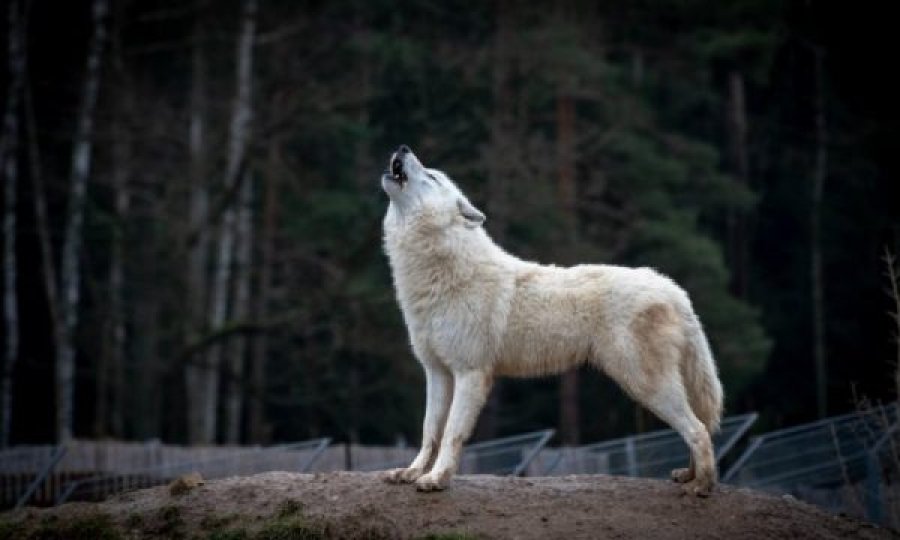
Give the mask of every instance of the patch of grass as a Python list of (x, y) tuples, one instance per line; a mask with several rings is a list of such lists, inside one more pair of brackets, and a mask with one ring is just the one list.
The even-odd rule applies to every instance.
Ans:
[(250, 536), (246, 530), (242, 528), (227, 528), (232, 524), (239, 520), (241, 516), (234, 514), (230, 514), (222, 516), (206, 516), (202, 518), (199, 524), (200, 529), (208, 531), (205, 540), (249, 540)]
[(254, 537), (257, 540), (317, 540), (326, 538), (326, 528), (323, 524), (308, 520), (301, 517), (289, 517), (274, 520), (263, 527)]
[(266, 525), (252, 537), (256, 540), (316, 540), (326, 538), (327, 534), (325, 524), (320, 521), (307, 519), (303, 515), (303, 504), (295, 499), (286, 499), (279, 504), (274, 515)]
[(206, 530), (214, 530), (223, 529), (238, 520), (240, 516), (236, 514), (228, 514), (221, 516), (204, 516), (199, 523), (200, 528)]
[(387, 527), (371, 526), (364, 528), (355, 530), (351, 528), (352, 533), (351, 537), (361, 540), (392, 540), (398, 537), (398, 532)]
[(143, 516), (137, 513), (132, 513), (128, 515), (125, 521), (125, 526), (132, 529), (136, 528), (140, 528), (144, 523)]
[(279, 518), (285, 518), (300, 514), (303, 509), (302, 503), (294, 499), (286, 499), (280, 503), (275, 514)]
[(250, 537), (245, 529), (230, 529), (226, 530), (214, 530), (209, 533), (206, 538), (208, 540), (249, 540)]
[(479, 540), (479, 537), (466, 532), (442, 532), (438, 533), (429, 533), (423, 536), (417, 538), (417, 540)]
[(158, 523), (153, 532), (167, 538), (178, 539), (184, 537), (184, 521), (181, 514), (181, 507), (171, 505), (160, 508), (156, 515)]
[(115, 540), (123, 537), (109, 516), (104, 514), (98, 514), (77, 519), (71, 522), (64, 528), (66, 533), (64, 537), (73, 540), (79, 539), (108, 540)]
[(14, 522), (4, 519), (0, 521), (0, 540), (12, 540), (21, 537), (24, 531), (24, 527), (21, 522)]
[(99, 513), (76, 517), (70, 520), (50, 519), (45, 519), (34, 529), (27, 532), (22, 531), (14, 538), (21, 538), (31, 540), (119, 540), (123, 538), (121, 533), (108, 515)]

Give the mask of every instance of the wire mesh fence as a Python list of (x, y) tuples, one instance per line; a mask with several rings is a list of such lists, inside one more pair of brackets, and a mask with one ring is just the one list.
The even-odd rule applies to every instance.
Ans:
[[(545, 447), (556, 431), (552, 429), (545, 429), (471, 444), (464, 447), (460, 462), (459, 473), (468, 474), (524, 475), (530, 464)], [(409, 466), (409, 460), (393, 460), (385, 462), (364, 464), (359, 466), (355, 470), (366, 471), (384, 470)]]
[[(583, 474), (605, 474), (657, 478), (668, 478), (673, 469), (687, 466), (690, 456), (688, 447), (679, 434), (670, 428), (576, 447), (550, 449), (543, 451), (540, 460), (543, 474), (550, 475)], [(726, 454), (747, 431), (757, 419), (756, 412), (723, 418), (719, 432), (712, 437), (717, 460)]]
[(764, 434), (752, 439), (746, 450), (722, 478), (724, 482), (779, 493), (786, 493), (829, 510), (866, 518), (878, 523), (899, 525), (898, 473), (900, 440), (897, 403), (887, 406), (877, 406), (847, 414)]
[(264, 447), (256, 447), (228, 453), (205, 459), (187, 460), (139, 469), (105, 471), (67, 483), (57, 496), (55, 503), (60, 504), (70, 500), (100, 500), (116, 493), (166, 484), (185, 474), (198, 473), (205, 479), (250, 475), (275, 470), (303, 472), (308, 470), (329, 444), (329, 437), (307, 441)]
[[(82, 500), (98, 500), (119, 492), (164, 484), (184, 474), (195, 472), (209, 479), (279, 470), (302, 472), (314, 470), (340, 470), (352, 465), (354, 470), (371, 471), (407, 466), (416, 451), (409, 447), (362, 447), (350, 452), (342, 445), (329, 447), (330, 438), (267, 447), (237, 448), (218, 447), (200, 448), (164, 447), (154, 444), (76, 442), (69, 448), (60, 446), (20, 447), (0, 451), (0, 491), (6, 508), (22, 502)], [(900, 420), (896, 403), (852, 413), (757, 436), (722, 477), (724, 482), (780, 493), (788, 493), (813, 504), (900, 528)], [(690, 450), (674, 430), (662, 430), (571, 448), (546, 448), (555, 431), (548, 429), (470, 444), (463, 449), (459, 472), (465, 474), (530, 475), (606, 474), (666, 478), (672, 469), (688, 464)], [(728, 453), (756, 421), (756, 412), (724, 418), (714, 441), (717, 462)], [(326, 464), (328, 452), (335, 454), (334, 463)]]
[(0, 508), (5, 508), (11, 506), (22, 507), (38, 493), (50, 489), (48, 478), (55, 467), (66, 454), (68, 448), (64, 446), (24, 446), (0, 450)]

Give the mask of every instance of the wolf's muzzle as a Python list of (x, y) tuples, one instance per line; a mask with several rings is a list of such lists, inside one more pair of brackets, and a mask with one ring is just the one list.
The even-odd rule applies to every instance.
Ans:
[(401, 145), (394, 154), (391, 161), (391, 174), (393, 180), (403, 186), (408, 179), (404, 169), (404, 157), (411, 152), (407, 145)]

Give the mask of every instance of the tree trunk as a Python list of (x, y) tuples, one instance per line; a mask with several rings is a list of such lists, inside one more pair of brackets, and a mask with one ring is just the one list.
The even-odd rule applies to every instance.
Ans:
[[(159, 318), (160, 304), (158, 296), (149, 290), (140, 290), (134, 308), (134, 325), (141, 330), (133, 335), (133, 350), (136, 379), (140, 382), (129, 395), (130, 409), (134, 411), (132, 430), (136, 439), (141, 440), (161, 437), (163, 428), (162, 413), (163, 400), (168, 398), (163, 394), (170, 389), (162, 385), (161, 374), (162, 370), (159, 347)], [(155, 264), (152, 246), (143, 246), (142, 252), (139, 256), (152, 270)]]
[[(272, 141), (269, 146), (268, 165), (265, 188), (262, 229), (259, 240), (261, 249), (255, 310), (256, 320), (267, 321), (271, 293), (275, 230), (279, 208), (278, 187), (277, 181), (279, 177), (275, 165), (279, 160), (278, 154), (280, 150), (279, 141)], [(261, 332), (253, 341), (250, 379), (251, 389), (248, 407), (248, 432), (251, 443), (262, 444), (268, 442), (270, 429), (266, 418), (265, 407), (266, 372), (268, 349), (268, 337), (266, 332)]]
[(28, 156), (29, 173), (33, 186), (33, 199), (35, 218), (35, 226), (40, 247), (41, 261), (41, 270), (49, 315), (49, 320), (54, 343), (60, 343), (60, 323), (57, 296), (57, 275), (49, 229), (50, 229), (47, 211), (46, 196), (40, 164), (41, 160), (37, 137), (37, 131), (30, 88), (26, 81), (24, 92), (27, 152)]
[(41, 261), (40, 267), (49, 316), (50, 332), (55, 346), (63, 342), (62, 327), (58, 298), (58, 291), (57, 270), (53, 252), (47, 208), (46, 191), (43, 181), (40, 150), (38, 142), (33, 102), (30, 85), (26, 79), (24, 88), (25, 124), (29, 173), (33, 188), (33, 200), (35, 219), (35, 227), (40, 249)]
[(824, 418), (827, 414), (827, 367), (826, 363), (824, 287), (822, 257), (821, 215), (824, 185), (827, 174), (827, 129), (825, 107), (824, 52), (817, 48), (814, 52), (815, 63), (814, 67), (816, 92), (814, 99), (815, 147), (815, 161), (812, 186), (810, 219), (811, 235), (811, 257), (810, 262), (813, 329), (813, 344), (816, 374), (817, 406), (819, 417)]
[(887, 312), (893, 321), (895, 327), (894, 332), (894, 343), (896, 350), (896, 359), (894, 375), (895, 391), (895, 399), (900, 403), (900, 274), (897, 267), (897, 259), (889, 249), (885, 248), (884, 260), (886, 267), (885, 275), (888, 279), (889, 284), (887, 292), (893, 304), (893, 311)]
[[(557, 97), (557, 146), (558, 174), (557, 189), (563, 226), (563, 244), (565, 250), (563, 263), (571, 263), (571, 248), (575, 241), (577, 232), (575, 165), (574, 131), (575, 113), (574, 101), (567, 88), (562, 87)], [(579, 427), (579, 418), (578, 371), (573, 369), (562, 374), (560, 382), (560, 437), (564, 444), (577, 444), (580, 438)]]
[[(489, 127), (490, 139), (489, 153), (485, 157), (488, 176), (488, 191), (487, 208), (489, 216), (488, 225), (494, 238), (502, 244), (507, 232), (508, 222), (510, 177), (515, 173), (509, 163), (516, 158), (512, 151), (516, 146), (514, 120), (514, 100), (510, 83), (510, 68), (514, 60), (512, 53), (512, 15), (508, 0), (499, 0), (496, 8), (497, 28), (495, 36), (491, 66), (493, 104)], [(501, 419), (501, 402), (504, 391), (503, 381), (497, 380), (487, 400), (476, 427), (475, 434), (478, 439), (489, 439), (498, 436)]]
[[(206, 99), (206, 65), (205, 44), (206, 38), (204, 16), (206, 12), (206, 0), (195, 0), (195, 17), (193, 33), (190, 98), (189, 149), (190, 199), (189, 203), (190, 213), (187, 235), (191, 242), (188, 246), (188, 267), (186, 301), (186, 324), (185, 339), (187, 343), (196, 342), (207, 328), (206, 296), (207, 270), (209, 247), (209, 233), (207, 226), (209, 207), (209, 198), (205, 141)], [(203, 443), (203, 406), (207, 389), (203, 386), (203, 364), (205, 360), (202, 355), (196, 354), (189, 358), (185, 368), (188, 442), (192, 444)]]
[(17, 288), (17, 253), (16, 249), (17, 217), (16, 213), (18, 178), (19, 103), (24, 83), (25, 56), (24, 45), (24, 22), (19, 1), (11, 1), (8, 7), (8, 53), (9, 75), (2, 138), (0, 142), (0, 160), (5, 174), (3, 236), (4, 297), (3, 305), (5, 329), (5, 350), (2, 377), (0, 383), (0, 449), (9, 445), (11, 428), (13, 371), (18, 357), (19, 341), (19, 321)]
[[(749, 185), (748, 125), (746, 107), (744, 78), (739, 71), (733, 70), (729, 73), (728, 124), (732, 170), (736, 180), (744, 186)], [(747, 216), (744, 209), (728, 209), (727, 226), (729, 261), (732, 274), (731, 290), (734, 295), (740, 298), (746, 298), (747, 294), (748, 257)]]
[[(232, 260), (234, 252), (235, 209), (230, 206), (223, 212), (218, 248), (209, 313), (209, 327), (213, 332), (224, 325), (227, 315)], [(218, 378), (224, 346), (217, 340), (209, 349), (204, 363), (200, 366), (202, 375), (199, 386), (188, 389), (189, 395), (193, 392), (197, 392), (201, 400), (199, 412), (199, 439), (191, 442), (206, 444), (215, 443), (218, 405)]]
[[(245, 171), (245, 177), (242, 184), (238, 202), (235, 266), (235, 288), (232, 312), (232, 319), (236, 321), (245, 321), (250, 313), (250, 282), (253, 234), (252, 229), (253, 222), (252, 201), (253, 188), (251, 174)], [(237, 335), (227, 344), (228, 362), (226, 440), (230, 444), (240, 443), (244, 385), (244, 362), (247, 350), (248, 338), (244, 335)]]
[[(251, 103), (252, 52), (255, 29), (256, 0), (245, 0), (242, 18), (241, 34), (238, 42), (237, 55), (237, 91), (233, 107), (230, 131), (230, 143), (225, 185), (225, 192), (234, 192), (234, 184), (241, 181), (241, 172), (246, 166), (246, 155), (252, 110)], [(236, 216), (235, 202), (229, 201), (224, 211), (221, 224), (215, 275), (211, 296), (210, 327), (213, 331), (223, 326), (227, 317), (230, 292), (231, 268), (234, 255)], [(212, 443), (215, 438), (217, 407), (217, 380), (223, 352), (222, 344), (216, 344), (210, 348), (201, 385), (204, 395), (202, 410), (202, 443)]]
[[(359, 189), (366, 191), (376, 171), (371, 159), (369, 102), (371, 98), (373, 73), (378, 68), (374, 66), (377, 57), (371, 54), (371, 35), (365, 29), (366, 23), (363, 15), (358, 15), (353, 30), (359, 44), (355, 72), (357, 79), (355, 90), (357, 103), (356, 116), (357, 127), (362, 135), (357, 138), (354, 150), (354, 175)], [(360, 443), (360, 432), (361, 402), (359, 389), (360, 381), (360, 367), (355, 361), (346, 363), (347, 398), (346, 403), (347, 412), (346, 419), (343, 423), (346, 430), (348, 443), (352, 445)], [(358, 331), (362, 325), (359, 302), (351, 299), (346, 307), (349, 317), (350, 343), (359, 344)]]
[(126, 320), (124, 292), (125, 229), (130, 209), (129, 164), (131, 160), (131, 133), (127, 126), (132, 110), (131, 89), (125, 70), (121, 41), (122, 18), (119, 12), (113, 44), (113, 65), (116, 73), (117, 93), (112, 129), (113, 140), (112, 153), (114, 204), (116, 223), (113, 231), (110, 257), (109, 288), (110, 300), (108, 326), (109, 369), (111, 386), (109, 393), (109, 428), (114, 437), (124, 438), (124, 421)]
[(78, 312), (80, 296), (80, 276), (81, 234), (84, 216), (87, 183), (90, 172), (93, 137), (93, 121), (99, 86), (102, 55), (106, 36), (105, 19), (108, 9), (108, 0), (93, 0), (93, 19), (94, 29), (88, 53), (86, 73), (73, 148), (71, 181), (62, 253), (59, 293), (61, 325), (60, 338), (56, 345), (56, 429), (58, 442), (66, 442), (72, 438), (74, 414), (74, 386), (75, 360), (74, 337), (78, 322)]

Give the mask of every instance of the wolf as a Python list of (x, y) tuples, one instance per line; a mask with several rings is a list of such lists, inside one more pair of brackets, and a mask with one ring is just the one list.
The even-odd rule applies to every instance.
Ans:
[(588, 363), (610, 376), (633, 398), (675, 429), (690, 447), (690, 466), (672, 471), (672, 476), (688, 494), (707, 496), (718, 481), (711, 436), (717, 429), (722, 415), (723, 391), (707, 339), (686, 292), (666, 277), (649, 268), (631, 268), (608, 265), (580, 265), (566, 268), (520, 260), (494, 243), (484, 229), (485, 216), (443, 171), (425, 167), (407, 145), (401, 145), (392, 155), (380, 182), (390, 201), (383, 222), (383, 239), (396, 293), (415, 356), (425, 370), (426, 399), (421, 448), (409, 467), (387, 471), (384, 478), (391, 483), (414, 483), (421, 492), (445, 489), (458, 468), (462, 446), (469, 436), (496, 376), (527, 377), (555, 374)]

